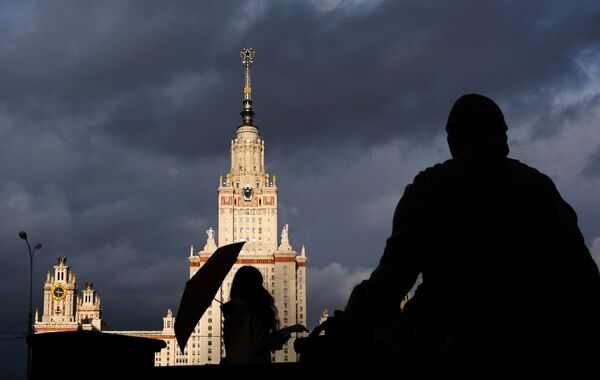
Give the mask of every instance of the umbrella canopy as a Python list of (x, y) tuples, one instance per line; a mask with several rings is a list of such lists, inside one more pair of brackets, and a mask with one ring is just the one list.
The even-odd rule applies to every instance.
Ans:
[(211, 304), (218, 290), (227, 274), (231, 269), (236, 261), (240, 251), (245, 242), (238, 242), (218, 248), (199, 269), (191, 279), (187, 281), (180, 303), (174, 326), (176, 338), (180, 348), (183, 351), (193, 330), (206, 310)]

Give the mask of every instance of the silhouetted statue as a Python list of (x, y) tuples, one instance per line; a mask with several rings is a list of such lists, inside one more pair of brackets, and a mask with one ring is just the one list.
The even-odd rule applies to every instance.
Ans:
[(224, 363), (229, 364), (262, 364), (271, 363), (271, 356), (270, 352), (281, 349), (284, 343), (291, 337), (291, 333), (309, 331), (303, 326), (298, 324), (280, 329), (277, 313), (273, 298), (263, 286), (263, 278), (259, 270), (251, 266), (243, 266), (237, 271), (231, 284), (230, 301), (221, 306), (224, 317), (224, 325), (223, 332), (226, 355)]
[[(394, 361), (400, 370), (434, 374), (439, 377), (470, 374), (478, 378), (535, 375), (539, 378), (558, 375), (567, 377), (574, 373), (590, 377), (592, 356), (598, 354), (600, 317), (600, 280), (598, 269), (589, 252), (579, 231), (575, 212), (561, 197), (550, 178), (525, 164), (508, 158), (507, 129), (501, 110), (491, 99), (470, 93), (459, 98), (450, 111), (446, 129), (452, 159), (420, 172), (407, 187), (395, 210), (392, 232), (378, 266), (367, 279), (355, 287), (345, 309), (325, 324), (326, 334), (333, 332), (326, 348), (355, 346), (343, 354), (352, 361), (355, 356), (368, 360)], [(399, 305), (420, 273), (423, 281), (401, 312)]]

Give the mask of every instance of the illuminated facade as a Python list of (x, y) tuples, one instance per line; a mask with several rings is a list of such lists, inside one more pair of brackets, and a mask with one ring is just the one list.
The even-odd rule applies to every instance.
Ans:
[[(261, 271), (264, 279), (264, 287), (274, 296), (281, 326), (289, 326), (299, 323), (306, 326), (306, 255), (304, 245), (299, 253), (293, 249), (289, 241), (289, 225), (284, 225), (278, 240), (278, 193), (275, 176), (267, 174), (265, 164), (265, 144), (253, 122), (252, 97), (250, 66), (255, 57), (255, 50), (246, 48), (241, 51), (242, 62), (245, 66), (245, 78), (242, 116), (243, 122), (238, 128), (230, 146), (231, 164), (228, 175), (219, 177), (218, 188), (218, 244), (215, 238), (215, 232), (211, 227), (207, 231), (207, 240), (202, 250), (195, 252), (192, 245), (189, 255), (189, 276), (192, 277), (218, 247), (240, 241), (246, 241), (237, 262), (226, 278), (216, 297), (194, 330), (183, 353), (177, 345), (174, 330), (175, 317), (170, 309), (163, 318), (163, 329), (155, 331), (103, 331), (109, 333), (136, 336), (164, 340), (168, 345), (155, 355), (155, 366), (217, 364), (226, 355), (222, 338), (222, 318), (220, 304), (228, 301), (231, 282), (238, 268), (245, 265), (252, 265)], [(49, 275), (44, 289), (44, 314), (40, 323), (36, 323), (36, 331), (61, 331), (81, 329), (88, 325), (101, 329), (100, 311), (100, 299), (89, 282), (81, 295), (76, 299), (75, 277), (66, 264), (64, 256), (55, 267), (55, 275)], [(274, 362), (297, 362), (297, 356), (293, 348), (294, 336), (282, 348), (271, 355)]]
[[(298, 323), (306, 325), (306, 256), (304, 246), (298, 254), (289, 243), (289, 228), (287, 224), (281, 229), (281, 238), (278, 244), (278, 193), (275, 176), (268, 175), (265, 166), (265, 144), (253, 122), (252, 97), (250, 66), (255, 56), (254, 49), (243, 49), (241, 53), (242, 61), (245, 66), (245, 78), (242, 116), (243, 122), (237, 129), (235, 138), (231, 142), (230, 150), (231, 158), (230, 171), (225, 177), (221, 176), (218, 185), (218, 245), (215, 239), (215, 233), (211, 228), (207, 231), (207, 240), (203, 249), (196, 253), (191, 247), (189, 259), (191, 278), (218, 247), (240, 241), (246, 241), (237, 263), (226, 278), (213, 303), (202, 318), (187, 344), (187, 364), (197, 364), (218, 363), (221, 357), (225, 355), (221, 334), (222, 320), (219, 304), (228, 301), (231, 282), (238, 268), (244, 265), (252, 265), (261, 271), (264, 281), (263, 286), (273, 294), (282, 327)], [(283, 349), (275, 352), (272, 359), (276, 362), (292, 362), (297, 360), (292, 338), (285, 344)]]
[(44, 286), (44, 300), (42, 317), (40, 321), (37, 309), (34, 320), (34, 333), (85, 330), (102, 330), (101, 309), (101, 302), (100, 298), (94, 289), (92, 283), (87, 282), (83, 291), (78, 295), (75, 274), (67, 264), (66, 256), (59, 256), (54, 267), (54, 273), (48, 272)]

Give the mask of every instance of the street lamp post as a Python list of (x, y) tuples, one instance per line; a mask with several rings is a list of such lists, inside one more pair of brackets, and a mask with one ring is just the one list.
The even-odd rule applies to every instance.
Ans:
[(27, 244), (29, 254), (30, 264), (30, 273), (29, 296), (28, 321), (27, 342), (28, 347), (27, 364), (27, 379), (31, 379), (31, 361), (32, 355), (31, 336), (33, 332), (33, 325), (32, 294), (32, 288), (33, 266), (33, 260), (35, 251), (41, 249), (42, 245), (38, 243), (34, 246), (33, 250), (32, 250), (25, 231), (19, 231), (19, 237), (24, 240)]

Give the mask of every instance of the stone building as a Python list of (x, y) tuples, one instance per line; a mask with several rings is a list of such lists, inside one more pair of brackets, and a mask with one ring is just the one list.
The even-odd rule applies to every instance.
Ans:
[(37, 309), (34, 320), (34, 333), (87, 330), (102, 330), (103, 324), (101, 317), (101, 301), (93, 287), (93, 283), (87, 282), (82, 293), (78, 295), (75, 275), (67, 264), (66, 256), (59, 256), (54, 267), (54, 273), (48, 272), (44, 286), (44, 294), (43, 313), (40, 321)]
[[(241, 56), (245, 69), (245, 76), (243, 96), (242, 124), (238, 127), (230, 147), (231, 163), (229, 173), (219, 178), (218, 189), (218, 245), (215, 239), (215, 232), (211, 227), (207, 231), (207, 240), (202, 250), (196, 253), (191, 246), (189, 258), (191, 278), (218, 247), (240, 241), (246, 241), (237, 262), (226, 278), (216, 297), (192, 334), (187, 345), (183, 364), (198, 364), (217, 363), (225, 354), (221, 337), (222, 320), (220, 304), (228, 301), (231, 282), (238, 268), (244, 265), (252, 265), (262, 272), (265, 287), (273, 295), (282, 327), (299, 323), (306, 325), (306, 255), (304, 246), (298, 254), (289, 243), (289, 225), (284, 225), (281, 231), (281, 238), (278, 244), (278, 191), (275, 177), (267, 174), (265, 164), (265, 143), (253, 122), (252, 95), (250, 66), (255, 57), (255, 49), (242, 49)], [(285, 344), (283, 349), (275, 352), (272, 359), (276, 362), (292, 362), (297, 360), (292, 338)]]
[[(245, 48), (241, 52), (244, 74), (242, 121), (230, 146), (231, 162), (229, 172), (225, 177), (221, 176), (218, 183), (218, 227), (217, 242), (212, 227), (208, 229), (206, 242), (202, 250), (195, 252), (192, 245), (189, 254), (189, 273), (190, 279), (219, 246), (242, 241), (247, 241), (236, 263), (224, 281), (213, 302), (194, 330), (183, 352), (177, 346), (174, 330), (175, 317), (170, 309), (164, 317), (162, 330), (150, 331), (103, 331), (109, 333), (161, 339), (167, 343), (166, 347), (155, 355), (155, 366), (217, 364), (226, 355), (222, 338), (222, 316), (219, 305), (228, 301), (231, 282), (238, 268), (245, 265), (252, 265), (261, 271), (266, 289), (273, 295), (282, 327), (298, 323), (306, 325), (306, 253), (303, 245), (299, 254), (291, 245), (289, 239), (290, 227), (285, 223), (278, 240), (278, 191), (275, 177), (266, 173), (265, 156), (265, 143), (253, 121), (251, 74), (250, 67), (255, 57), (255, 49)], [(66, 258), (62, 257), (55, 269), (55, 275), (48, 277), (45, 287), (44, 314), (40, 323), (36, 323), (36, 332), (75, 330), (85, 328), (102, 329), (100, 299), (88, 282), (82, 294), (76, 298), (75, 276), (66, 265)], [(271, 355), (274, 362), (294, 362), (298, 359), (293, 347), (294, 336), (282, 348)]]

